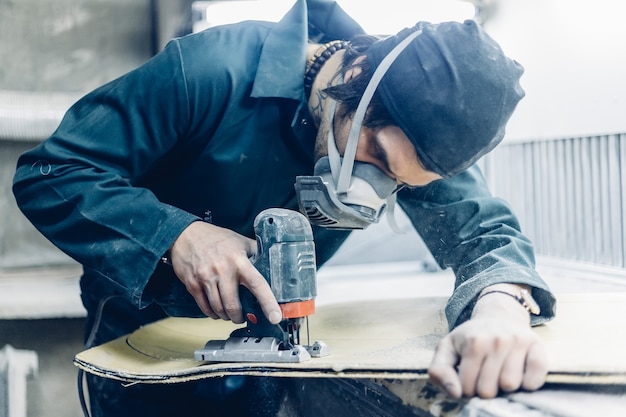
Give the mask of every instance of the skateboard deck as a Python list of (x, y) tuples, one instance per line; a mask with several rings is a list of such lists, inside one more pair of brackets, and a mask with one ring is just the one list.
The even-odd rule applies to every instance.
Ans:
[[(77, 354), (74, 360), (75, 365), (89, 373), (130, 383), (174, 383), (227, 375), (255, 375), (289, 377), (317, 377), (407, 379), (426, 379), (428, 368), (438, 341), (448, 332), (444, 312), (446, 298), (405, 298), (407, 299), (351, 302), (319, 307), (317, 313), (309, 317), (310, 344), (317, 340), (324, 341), (331, 349), (330, 355), (300, 363), (211, 363), (194, 361), (194, 351), (203, 347), (207, 340), (222, 340), (227, 338), (234, 329), (244, 326), (210, 319), (168, 318), (141, 328), (131, 334)], [(549, 358), (548, 383), (626, 384), (626, 328), (621, 319), (626, 315), (626, 293), (603, 293), (599, 294), (565, 294), (558, 297), (557, 316), (552, 322), (534, 328), (546, 342)]]

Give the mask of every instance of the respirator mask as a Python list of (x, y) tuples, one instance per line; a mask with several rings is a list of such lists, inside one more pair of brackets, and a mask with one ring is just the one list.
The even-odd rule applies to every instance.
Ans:
[(315, 165), (313, 176), (297, 176), (295, 187), (301, 212), (307, 216), (311, 224), (331, 229), (364, 229), (370, 225), (379, 221), (383, 213), (387, 210), (392, 214), (395, 203), (396, 193), (400, 188), (395, 181), (373, 164), (355, 161), (356, 151), (361, 128), (368, 106), (381, 79), (397, 57), (421, 31), (416, 31), (399, 43), (380, 63), (367, 86), (354, 114), (343, 158), (339, 154), (334, 136), (333, 122), (337, 103), (333, 99), (331, 103), (328, 139), (328, 156), (320, 158)]

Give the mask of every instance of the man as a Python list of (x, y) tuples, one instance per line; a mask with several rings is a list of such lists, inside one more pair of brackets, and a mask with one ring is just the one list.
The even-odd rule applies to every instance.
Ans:
[[(19, 159), (13, 190), (21, 209), (44, 235), (83, 265), (82, 296), (87, 312), (88, 345), (103, 343), (165, 316), (205, 316), (243, 322), (237, 288), (243, 284), (256, 296), (271, 323), (281, 320), (281, 312), (266, 282), (247, 259), (256, 249), (251, 225), (256, 214), (268, 207), (315, 209), (331, 228), (314, 227), (318, 265), (324, 264), (349, 234), (332, 227), (363, 227), (378, 220), (384, 204), (396, 198), (442, 267), (452, 267), (458, 280), (446, 311), (451, 331), (440, 343), (429, 371), (432, 379), (452, 396), (494, 397), (499, 390), (536, 389), (544, 383), (547, 363), (541, 342), (528, 326), (551, 319), (555, 300), (534, 270), (532, 244), (520, 233), (517, 221), (505, 203), (490, 196), (475, 162), (502, 139), (504, 126), (523, 93), (517, 82), (522, 72), (475, 23), (420, 24), (381, 41), (362, 36), (362, 30), (332, 1), (299, 0), (280, 23), (252, 22), (220, 27), (173, 41), (145, 65), (87, 95), (73, 106), (51, 138)], [(174, 387), (121, 387), (113, 381), (88, 378), (93, 415), (155, 415), (229, 412), (228, 407), (240, 405), (236, 379)], [(533, 296), (541, 310), (525, 307)]]

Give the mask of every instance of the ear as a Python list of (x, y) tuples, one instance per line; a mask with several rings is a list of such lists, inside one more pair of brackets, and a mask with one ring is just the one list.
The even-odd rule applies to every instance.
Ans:
[(365, 55), (362, 55), (355, 59), (355, 60), (352, 65), (354, 65), (348, 70), (347, 70), (344, 76), (344, 83), (346, 83), (353, 78), (359, 75), (362, 71), (361, 67), (357, 65), (363, 62), (364, 62), (366, 58)]

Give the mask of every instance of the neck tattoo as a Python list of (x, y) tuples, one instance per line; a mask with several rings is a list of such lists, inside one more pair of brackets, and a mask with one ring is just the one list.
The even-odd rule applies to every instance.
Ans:
[(347, 48), (348, 44), (347, 42), (339, 40), (335, 40), (320, 46), (312, 58), (307, 61), (304, 80), (305, 97), (308, 99), (311, 93), (312, 86), (321, 68), (328, 59), (336, 52)]

